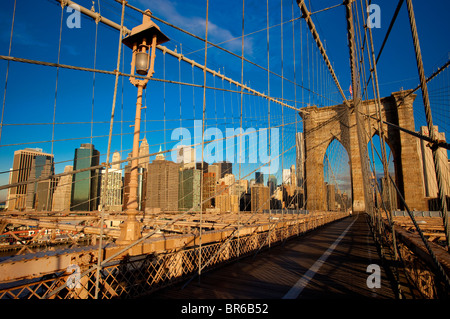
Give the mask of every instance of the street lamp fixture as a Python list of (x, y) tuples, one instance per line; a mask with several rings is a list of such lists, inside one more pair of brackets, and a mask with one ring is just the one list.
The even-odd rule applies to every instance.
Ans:
[[(154, 66), (156, 47), (158, 45), (169, 41), (169, 38), (160, 31), (160, 28), (150, 19), (151, 11), (146, 9), (143, 16), (143, 21), (141, 25), (137, 26), (131, 30), (131, 34), (122, 40), (122, 43), (134, 51), (133, 52), (131, 67), (131, 75), (134, 76), (135, 72), (140, 75), (145, 76), (152, 77), (154, 72)], [(135, 85), (132, 80), (133, 85), (137, 86), (136, 83)]]
[[(147, 9), (143, 15), (143, 20), (141, 25), (137, 26), (131, 30), (131, 34), (123, 39), (122, 43), (131, 49), (133, 53), (132, 57), (130, 82), (138, 88), (135, 120), (131, 167), (129, 187), (129, 195), (125, 211), (127, 218), (121, 225), (121, 233), (116, 243), (120, 245), (128, 245), (141, 238), (141, 225), (136, 218), (138, 212), (138, 164), (140, 133), (140, 128), (143, 90), (154, 73), (154, 63), (156, 55), (156, 46), (162, 43), (169, 41), (169, 38), (162, 33), (157, 25), (150, 19), (151, 11)], [(135, 72), (139, 75), (146, 77), (136, 79)]]

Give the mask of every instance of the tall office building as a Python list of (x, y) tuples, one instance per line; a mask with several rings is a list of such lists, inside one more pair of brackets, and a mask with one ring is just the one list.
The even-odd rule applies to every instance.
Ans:
[(220, 178), (222, 178), (226, 176), (224, 175), (231, 174), (232, 174), (232, 163), (227, 161), (224, 161), (216, 163), (217, 164), (220, 166)]
[(148, 164), (147, 175), (147, 188), (145, 209), (149, 211), (153, 210), (170, 211), (178, 211), (179, 189), (179, 173), (180, 165), (170, 161), (165, 160), (163, 156), (157, 156), (155, 160), (152, 163)]
[(216, 178), (215, 182), (218, 183), (220, 178), (221, 172), (221, 166), (216, 163), (215, 163), (208, 166), (208, 172), (210, 173), (214, 173)]
[(260, 172), (255, 172), (255, 183), (258, 184), (264, 184), (264, 174)]
[[(29, 180), (30, 172), (32, 168), (34, 158), (37, 156), (51, 157), (53, 163), (53, 155), (51, 154), (43, 153), (42, 149), (36, 148), (27, 148), (23, 150), (14, 151), (13, 167), (10, 173), (10, 183), (15, 183), (24, 182)], [(26, 184), (15, 187), (9, 189), (7, 201), (8, 203), (8, 210), (24, 210), (26, 206), (27, 191), (29, 186), (34, 188), (34, 184)], [(41, 169), (40, 168), (36, 166), (37, 169)]]
[(238, 212), (239, 210), (239, 203), (240, 198), (239, 196), (226, 193), (222, 193), (222, 194), (215, 197), (215, 206), (221, 213), (226, 212)]
[[(72, 181), (72, 175), (68, 174), (60, 177), (53, 193), (52, 208), (53, 211), (65, 211), (70, 210), (71, 199)], [(73, 171), (73, 165), (66, 165), (63, 173), (69, 173)]]
[(296, 189), (298, 185), (297, 181), (297, 177), (295, 165), (291, 165), (290, 172), (291, 185)]
[(289, 169), (283, 169), (282, 172), (282, 184), (291, 184), (291, 170)]
[[(222, 161), (221, 162), (217, 162), (210, 165), (209, 166), (209, 172), (213, 172), (217, 174), (216, 175), (217, 180), (221, 179), (222, 178), (226, 175), (228, 174), (232, 174), (232, 162)], [(213, 167), (211, 170), (211, 166)]]
[(230, 186), (234, 184), (235, 182), (235, 176), (232, 174), (226, 174), (221, 178), (218, 180), (219, 184), (223, 182), (226, 186)]
[(101, 169), (101, 177), (100, 196), (99, 211), (101, 206), (105, 205), (104, 209), (107, 211), (122, 211), (122, 172), (121, 170), (110, 168), (112, 169), (108, 169), (108, 173), (106, 176), (106, 169)]
[(251, 211), (256, 212), (263, 212), (263, 210), (269, 210), (270, 208), (270, 192), (269, 187), (263, 186), (265, 185), (255, 184), (251, 189)]
[[(73, 178), (71, 202), (71, 211), (93, 211), (98, 208), (99, 196), (99, 169), (93, 169), (73, 174)], [(87, 143), (82, 145), (75, 150), (74, 163), (73, 165), (74, 171), (99, 165), (99, 158), (100, 154), (98, 150), (95, 149), (94, 145)]]
[(216, 177), (215, 173), (204, 173), (203, 176), (203, 180), (202, 205), (202, 210), (206, 210), (207, 208), (211, 208), (215, 206), (215, 199), (217, 187), (216, 181)]
[(176, 149), (177, 159), (176, 158), (176, 163), (180, 164), (182, 167), (182, 169), (188, 169), (195, 168), (196, 160), (196, 155), (195, 148), (185, 145), (178, 145)]
[(277, 186), (277, 179), (275, 175), (269, 175), (268, 178), (267, 186), (269, 187), (271, 197), (273, 195)]
[(231, 194), (234, 195), (238, 196), (239, 200), (244, 194), (246, 194), (248, 190), (248, 184), (249, 184), (248, 180), (244, 179), (243, 180), (239, 180), (233, 185)]
[[(52, 197), (54, 188), (56, 183), (53, 177), (45, 180), (29, 184), (27, 189), (26, 204), (26, 210), (49, 211), (52, 209)], [(54, 175), (54, 169), (53, 156), (47, 155), (37, 155), (33, 157), (29, 177), (29, 181)]]
[[(107, 186), (106, 183), (106, 169), (102, 169), (101, 172), (100, 200), (100, 206), (105, 205), (105, 210), (116, 211), (122, 211), (123, 197), (123, 182), (122, 171), (120, 168), (121, 164), (120, 163), (116, 164), (112, 164), (111, 167), (108, 171)], [(112, 161), (113, 163), (121, 160), (120, 152), (115, 151), (112, 156)], [(103, 191), (106, 186), (105, 192)], [(147, 148), (148, 150), (148, 143)]]
[(180, 211), (186, 211), (192, 209), (195, 211), (200, 211), (200, 198), (201, 176), (201, 171), (196, 169), (184, 169), (179, 172), (179, 194), (178, 205)]
[[(138, 163), (139, 167), (145, 167), (149, 162), (149, 145), (147, 141), (146, 137), (144, 137), (139, 147), (139, 151), (138, 156), (139, 156)], [(145, 157), (140, 157), (143, 156)]]
[[(120, 152), (116, 151), (113, 153), (112, 160), (113, 163), (121, 160), (121, 156)], [(121, 164), (119, 163), (117, 164), (112, 164), (111, 167), (112, 169), (119, 170), (121, 166)]]
[(207, 162), (203, 162), (203, 164), (202, 164), (201, 160), (200, 162), (196, 162), (195, 164), (195, 168), (199, 170), (202, 170), (204, 174), (205, 173), (208, 173), (209, 168), (209, 164)]
[(305, 160), (304, 141), (304, 137), (303, 132), (300, 132), (296, 133), (296, 164), (297, 186), (302, 187), (303, 187), (305, 173), (304, 170)]

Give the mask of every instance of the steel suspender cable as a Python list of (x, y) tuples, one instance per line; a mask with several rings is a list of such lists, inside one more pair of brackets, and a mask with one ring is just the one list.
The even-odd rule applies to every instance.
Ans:
[[(106, 196), (108, 181), (109, 176), (108, 176), (110, 161), (110, 157), (112, 134), (114, 121), (117, 92), (118, 83), (121, 57), (122, 39), (122, 27), (119, 33), (118, 49), (116, 71), (112, 104), (111, 111), (110, 123), (107, 149), (105, 169), (104, 183), (105, 187), (103, 189), (103, 198), (107, 197)], [(96, 282), (95, 297), (97, 300), (99, 291), (100, 270), (102, 265), (103, 235), (104, 214), (103, 214), (105, 206), (105, 199), (101, 204), (101, 209), (100, 213), (101, 217), (100, 224), (100, 231), (98, 252), (98, 256), (96, 278)], [(123, 26), (125, 9), (125, 0), (122, 3), (121, 26)]]
[[(205, 33), (205, 46), (204, 63), (205, 67), (203, 71), (203, 106), (202, 117), (203, 115), (202, 124), (202, 144), (201, 171), (203, 175), (204, 169), (204, 152), (205, 124), (206, 102), (206, 80), (207, 74), (206, 70), (207, 62), (208, 27), (209, 19), (208, 20), (209, 14), (209, 0), (207, 0), (206, 5)], [(199, 262), (198, 275), (201, 276), (202, 264), (202, 227), (203, 217), (202, 219), (203, 207), (200, 211), (200, 218), (199, 241)], [(204, 182), (202, 178), (201, 189), (201, 197), (203, 200), (203, 188)]]
[[(55, 92), (54, 96), (53, 117), (52, 133), (51, 144), (51, 154), (53, 154), (54, 148), (55, 127), (56, 109), (57, 99), (58, 85), (59, 71), (59, 67), (57, 67), (56, 74)], [(64, 6), (65, 5), (61, 5), (61, 9), (60, 28), (59, 36), (58, 55), (57, 63), (58, 65), (60, 61), (61, 49), (62, 29), (63, 24)]]
[[(93, 144), (92, 136), (93, 136), (94, 116), (95, 95), (95, 78), (96, 72), (93, 72), (93, 85), (92, 92), (91, 113), (91, 121), (90, 134), (91, 132), (90, 144)], [(96, 20), (95, 23), (95, 30), (94, 51), (94, 56), (93, 69), (96, 69), (97, 51), (98, 30), (98, 20)]]
[[(411, 0), (406, 0), (413, 41), (418, 71), (420, 79), (423, 101), (429, 134), (432, 140), (437, 140), (435, 135), (429, 99), (428, 93), (428, 89), (424, 72), (422, 57), (416, 24), (412, 2)], [(443, 182), (443, 172), (438, 155), (438, 147), (434, 146), (432, 149), (432, 153), (435, 167), (435, 171), (440, 201), (445, 233), (446, 235), (446, 242), (447, 250), (450, 249), (450, 233), (446, 197)]]
[[(0, 124), (0, 143), (1, 141), (2, 134), (3, 128), (4, 115), (6, 100), (7, 86), (8, 82), (9, 72), (10, 61), (8, 60), (6, 69), (5, 82), (3, 98), (2, 109)], [(14, 3), (12, 20), (11, 24), (10, 41), (9, 40), (8, 56), (11, 56), (12, 42), (13, 37), (14, 25), (16, 9), (16, 4), (17, 0), (15, 0)]]

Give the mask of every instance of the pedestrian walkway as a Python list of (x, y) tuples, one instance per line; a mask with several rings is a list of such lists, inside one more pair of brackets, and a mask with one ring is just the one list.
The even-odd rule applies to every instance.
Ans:
[[(166, 288), (151, 295), (147, 298), (181, 298), (186, 299), (209, 298), (215, 299), (230, 298), (250, 299), (259, 298), (279, 299), (314, 298), (396, 298), (391, 288), (391, 284), (383, 270), (365, 215), (361, 214), (329, 224), (300, 237), (288, 241), (283, 245), (273, 247), (253, 257), (248, 257), (236, 262), (202, 274), (200, 278), (196, 278), (182, 289), (185, 282)], [(377, 283), (373, 279), (376, 273), (366, 272), (369, 265), (374, 269), (380, 269), (380, 288), (368, 288), (367, 283), (368, 277), (372, 275), (368, 282)]]

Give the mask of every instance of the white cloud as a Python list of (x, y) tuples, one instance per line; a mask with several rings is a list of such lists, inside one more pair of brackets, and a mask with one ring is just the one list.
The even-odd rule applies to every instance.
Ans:
[[(177, 7), (177, 3), (167, 0), (139, 0), (143, 7), (144, 8), (150, 8), (155, 15), (163, 19), (176, 26), (186, 30), (194, 34), (203, 38), (205, 37), (206, 20), (204, 17), (196, 16), (188, 16), (181, 14), (179, 9)], [(220, 43), (235, 38), (241, 35), (233, 35), (231, 31), (223, 27), (219, 26), (210, 20), (208, 22), (208, 40), (214, 43)], [(240, 54), (241, 44), (241, 40), (239, 37), (238, 39), (225, 43), (221, 46), (234, 52)], [(247, 54), (252, 54), (252, 43), (251, 39), (246, 39), (244, 45), (246, 55)]]

